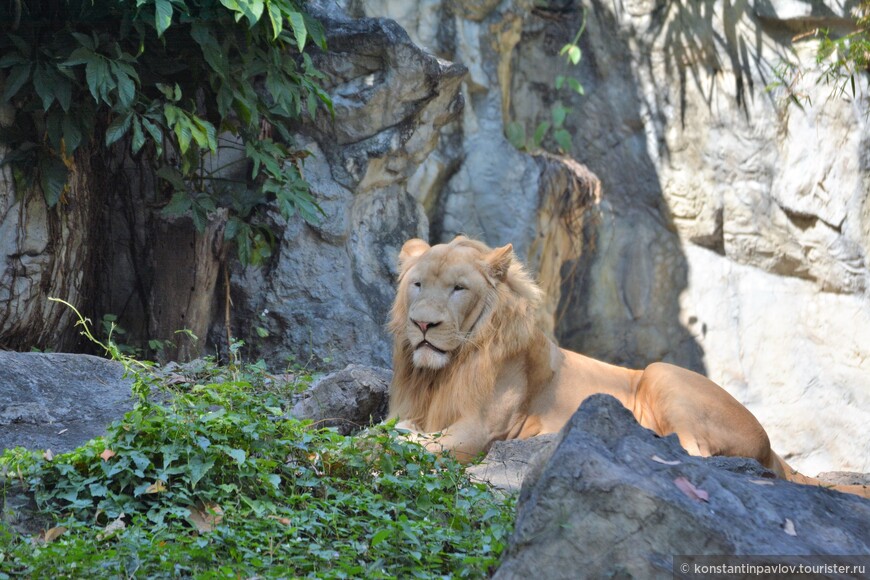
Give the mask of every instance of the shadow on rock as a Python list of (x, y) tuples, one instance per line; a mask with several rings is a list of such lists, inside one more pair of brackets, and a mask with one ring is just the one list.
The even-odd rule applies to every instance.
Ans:
[(688, 456), (674, 436), (662, 438), (638, 425), (629, 411), (612, 397), (597, 394), (586, 401), (563, 430), (548, 457), (542, 455), (526, 476), (518, 503), (516, 527), (496, 578), (544, 577), (549, 578), (576, 578), (578, 569), (587, 577), (652, 577), (671, 573), (673, 555), (870, 555), (870, 502), (855, 496), (775, 479), (754, 461), (741, 458), (704, 458)]

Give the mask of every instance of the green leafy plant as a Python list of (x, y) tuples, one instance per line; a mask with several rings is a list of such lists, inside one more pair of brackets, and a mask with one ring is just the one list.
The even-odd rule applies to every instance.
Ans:
[[(302, 153), (293, 150), (288, 123), (304, 114), (314, 116), (321, 105), (332, 111), (330, 99), (317, 83), (322, 78), (304, 49), (311, 43), (325, 47), (323, 28), (305, 13), (302, 3), (296, 0), (145, 0), (114, 2), (106, 0), (68, 0), (61, 2), (18, 0), (0, 3), (0, 71), (6, 71), (1, 100), (14, 106), (15, 120), (0, 132), (0, 139), (12, 149), (3, 162), (12, 164), (19, 192), (39, 184), (49, 207), (64, 206), (70, 191), (69, 178), (77, 169), (75, 152), (87, 146), (108, 156), (112, 147), (122, 143), (134, 158), (145, 160), (166, 187), (165, 212), (172, 215), (190, 214), (197, 228), (203, 230), (212, 210), (226, 207), (229, 215), (225, 238), (235, 242), (241, 262), (257, 264), (269, 254), (270, 236), (250, 220), (253, 209), (273, 200), (285, 218), (297, 213), (307, 220), (316, 220), (320, 210), (301, 174)], [(238, 183), (223, 176), (222, 168), (211, 168), (221, 142), (243, 149), (252, 167), (250, 178)]]
[[(832, 88), (830, 96), (838, 98), (857, 98), (856, 76), (866, 72), (870, 66), (870, 1), (863, 0), (855, 10), (855, 31), (839, 36), (833, 36), (831, 29), (817, 28), (794, 38), (795, 41), (808, 37), (819, 37), (819, 45), (816, 55), (816, 64), (821, 72), (816, 79), (815, 84), (824, 84)], [(767, 91), (782, 90), (786, 102), (801, 107), (813, 105), (811, 95), (802, 88), (802, 82), (808, 73), (797, 60), (783, 59), (774, 69), (775, 80), (766, 87)]]
[(422, 447), (399, 438), (390, 426), (377, 426), (356, 437), (345, 437), (287, 417), (286, 410), (292, 394), (257, 371), (236, 377), (212, 366), (205, 374), (214, 382), (163, 378), (161, 402), (143, 402), (108, 429), (107, 434), (69, 453), (55, 456), (21, 449), (6, 450), (0, 457), (0, 470), (8, 475), (4, 486), (27, 490), (54, 523), (35, 538), (19, 537), (0, 527), (0, 578), (23, 576), (214, 577), (483, 577), (496, 564), (511, 528), (512, 503), (494, 495), (486, 486), (470, 482), (459, 463), (427, 453)]
[(155, 401), (139, 388), (139, 403), (121, 419), (108, 427), (106, 435), (62, 455), (16, 448), (0, 453), (0, 495), (30, 493), (52, 526), (32, 538), (16, 535), (0, 520), (0, 580), (15, 577), (276, 577), (387, 578), (484, 577), (497, 562), (512, 527), (513, 500), (495, 495), (486, 485), (471, 482), (460, 465), (448, 457), (437, 457), (397, 435), (392, 425), (378, 425), (353, 438), (288, 417), (287, 410), (301, 384), (274, 382), (261, 364), (221, 368), (210, 362), (191, 374), (151, 374), (149, 365), (136, 361), (93, 335), (88, 322), (70, 304), (57, 300), (74, 310), (83, 334), (128, 368), (137, 379), (162, 393)]
[[(561, 100), (557, 100), (550, 109), (550, 119), (542, 121), (537, 125), (533, 134), (528, 137), (524, 125), (517, 121), (509, 122), (506, 128), (506, 136), (509, 142), (521, 151), (534, 151), (540, 149), (546, 137), (552, 132), (552, 136), (561, 151), (566, 152), (570, 151), (572, 146), (572, 138), (570, 133), (564, 126), (565, 120), (573, 110), (565, 105)], [(565, 44), (559, 52), (559, 56), (563, 56), (571, 66), (578, 66), (582, 57), (582, 53), (579, 42), (586, 26), (586, 14), (584, 9), (583, 19), (580, 27), (570, 43)], [(580, 95), (585, 95), (585, 89), (578, 78), (568, 75), (557, 75), (554, 84), (556, 91), (569, 90)]]

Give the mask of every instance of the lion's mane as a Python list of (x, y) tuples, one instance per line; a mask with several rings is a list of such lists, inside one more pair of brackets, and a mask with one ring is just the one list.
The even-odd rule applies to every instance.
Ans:
[[(542, 291), (512, 253), (504, 282), (486, 289), (484, 313), (468, 339), (444, 368), (435, 370), (416, 367), (413, 363), (413, 348), (403, 331), (409, 315), (408, 280), (404, 274), (421, 258), (416, 255), (401, 264), (396, 298), (392, 307), (388, 328), (394, 337), (394, 377), (390, 395), (390, 415), (411, 421), (424, 431), (435, 432), (445, 429), (462, 415), (480, 409), (492, 393), (499, 368), (507, 361), (521, 357), (534, 369), (550, 373), (545, 336), (536, 326), (536, 311), (542, 299)], [(449, 244), (454, 247), (461, 246), (475, 249), (481, 261), (491, 250), (486, 244), (459, 236)], [(469, 259), (467, 253), (454, 253), (450, 255)], [(537, 380), (531, 384), (544, 385), (546, 380)]]

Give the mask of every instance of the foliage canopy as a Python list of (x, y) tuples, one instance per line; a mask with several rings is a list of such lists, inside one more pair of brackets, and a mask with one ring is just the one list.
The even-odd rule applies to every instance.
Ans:
[[(319, 105), (332, 106), (329, 97), (317, 84), (321, 77), (304, 51), (311, 42), (325, 48), (324, 30), (295, 0), (17, 0), (0, 3), (0, 71), (5, 71), (1, 100), (12, 105), (15, 119), (1, 128), (0, 139), (12, 149), (3, 162), (12, 163), (19, 192), (38, 182), (50, 208), (69, 202), (69, 175), (76, 170), (75, 152), (86, 146), (107, 155), (115, 143), (126, 143), (132, 156), (147, 162), (166, 187), (157, 200), (170, 215), (190, 212), (198, 229), (203, 230), (210, 212), (224, 206), (229, 214), (225, 237), (236, 241), (241, 261), (255, 264), (268, 254), (268, 234), (248, 223), (253, 208), (274, 199), (285, 217), (297, 212), (307, 219), (316, 219), (319, 209), (300, 173), (301, 155), (292, 151), (288, 123), (304, 114), (314, 115)], [(238, 182), (223, 178), (220, 171), (207, 172), (223, 136), (243, 150), (252, 167), (251, 179)]]

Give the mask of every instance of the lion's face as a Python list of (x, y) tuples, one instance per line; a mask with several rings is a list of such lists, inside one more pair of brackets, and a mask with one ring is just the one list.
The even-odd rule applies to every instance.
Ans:
[(407, 242), (400, 256), (401, 278), (399, 289), (400, 299), (396, 301), (407, 306), (404, 320), (395, 320), (398, 313), (394, 311), (393, 332), (403, 334), (408, 347), (413, 351), (412, 360), (415, 367), (438, 370), (446, 366), (466, 344), (473, 340), (476, 331), (485, 321), (494, 288), (503, 277), (510, 262), (511, 246), (490, 251), (481, 244), (474, 244), (464, 238), (458, 238), (453, 242), (432, 247), (418, 239)]

